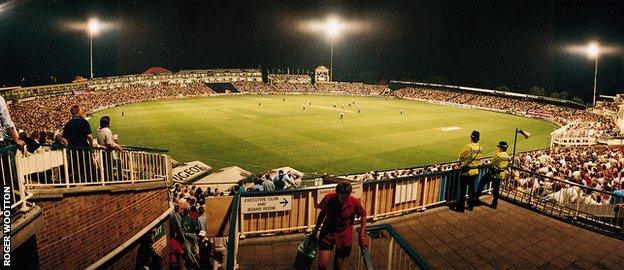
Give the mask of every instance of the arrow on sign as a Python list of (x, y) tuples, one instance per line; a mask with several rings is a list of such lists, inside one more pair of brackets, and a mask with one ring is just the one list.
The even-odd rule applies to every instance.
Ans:
[(283, 198), (283, 199), (284, 200), (279, 203), (283, 205), (283, 207), (286, 207), (287, 203), (288, 205), (288, 200), (285, 199), (287, 198)]

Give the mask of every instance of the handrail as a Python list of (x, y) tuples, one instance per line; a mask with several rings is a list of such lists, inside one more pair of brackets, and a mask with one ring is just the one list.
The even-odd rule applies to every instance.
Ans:
[(239, 202), (241, 193), (237, 192), (233, 197), (231, 205), (229, 221), (230, 224), (229, 231), (227, 247), (227, 254), (226, 269), (231, 270), (235, 269), (237, 251), (238, 231), (237, 233), (238, 224)]
[(16, 161), (19, 175), (27, 188), (50, 187), (68, 187), (75, 186), (121, 184), (132, 184), (140, 182), (161, 181), (170, 179), (171, 160), (167, 153), (157, 152), (147, 152), (138, 150), (122, 151), (110, 151), (98, 148), (64, 147), (58, 149), (47, 147), (34, 153), (17, 154)]
[[(142, 151), (147, 152), (162, 153), (166, 153), (170, 151), (167, 149), (150, 148), (133, 146), (125, 146), (123, 145), (121, 146), (123, 150), (132, 151)], [(57, 149), (72, 148), (64, 145), (41, 144), (40, 144), (40, 146), (51, 147), (57, 147)], [(88, 147), (84, 149), (97, 149), (99, 148), (95, 148)]]
[(122, 149), (126, 150), (135, 151), (155, 152), (158, 153), (166, 153), (170, 151), (167, 149), (149, 148), (144, 147), (128, 146), (122, 146)]
[(370, 231), (383, 230), (387, 231), (390, 235), (397, 243), (407, 254), (421, 269), (426, 270), (432, 269), (431, 265), (427, 261), (427, 260), (418, 253), (400, 233), (396, 231), (392, 225), (388, 224), (381, 224), (379, 225), (373, 225), (366, 228), (366, 231)]

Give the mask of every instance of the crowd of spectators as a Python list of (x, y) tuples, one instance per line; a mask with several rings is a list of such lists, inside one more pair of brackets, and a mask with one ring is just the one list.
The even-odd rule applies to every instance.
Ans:
[(618, 128), (613, 121), (609, 121), (608, 119), (596, 121), (576, 121), (568, 124), (559, 136), (566, 137), (591, 137), (595, 138), (606, 137), (615, 137), (620, 135)]
[[(611, 147), (592, 147), (590, 148), (555, 148), (551, 150), (543, 150), (526, 153), (517, 156), (517, 164), (522, 168), (532, 172), (536, 172), (550, 178), (543, 178), (535, 177), (527, 173), (516, 172), (515, 178), (520, 188), (562, 203), (605, 204), (613, 204), (621, 201), (611, 197), (610, 192), (622, 192), (624, 181), (624, 149)], [(550, 179), (551, 178), (570, 181), (580, 186), (565, 185), (561, 182)], [(586, 187), (603, 192), (581, 191), (580, 187)]]
[(266, 84), (255, 82), (236, 82), (232, 84), (242, 93), (265, 93), (272, 92), (283, 93), (288, 92), (311, 93), (334, 93), (354, 95), (362, 96), (369, 95), (382, 95), (386, 94), (387, 85), (375, 85), (359, 83), (333, 82), (312, 84), (310, 83), (299, 83), (277, 82), (270, 84)]
[(224, 243), (220, 241), (216, 241), (207, 234), (207, 216), (205, 211), (206, 207), (206, 198), (219, 195), (218, 191), (212, 192), (210, 188), (203, 190), (199, 187), (192, 186), (190, 187), (176, 184), (171, 190), (174, 206), (174, 212), (172, 212), (172, 223), (170, 242), (170, 258), (172, 269), (183, 269), (197, 261), (200, 269), (213, 269), (213, 265), (223, 262), (225, 248)]
[(17, 127), (28, 133), (54, 132), (60, 129), (65, 122), (71, 117), (67, 109), (68, 105), (80, 105), (87, 113), (91, 113), (100, 109), (112, 106), (140, 102), (153, 99), (160, 99), (173, 98), (183, 96), (198, 96), (214, 94), (215, 92), (205, 84), (201, 84), (197, 83), (183, 86), (179, 85), (162, 85), (147, 87), (125, 87), (117, 88), (105, 91), (82, 91), (64, 95), (39, 98), (31, 100), (14, 103), (10, 105), (11, 114)]
[(346, 93), (352, 95), (382, 95), (386, 93), (387, 86), (383, 85), (377, 85), (358, 83), (334, 82), (330, 82), (326, 83), (319, 83), (315, 85), (317, 92), (334, 93)]
[(594, 113), (586, 110), (581, 110), (541, 103), (535, 101), (480, 94), (439, 90), (428, 88), (420, 88), (409, 87), (399, 89), (394, 92), (395, 97), (448, 103), (490, 110), (494, 110), (533, 117), (540, 117), (556, 123), (563, 126), (564, 125), (570, 124), (569, 129), (570, 133), (565, 135), (578, 136), (590, 136), (594, 137), (607, 136), (611, 137), (619, 135), (619, 130), (612, 117)]
[(259, 176), (250, 183), (246, 183), (242, 180), (238, 182), (238, 185), (235, 189), (236, 191), (251, 192), (276, 191), (283, 190), (300, 188), (303, 186), (302, 177), (298, 175), (291, 173), (290, 171), (286, 172), (281, 170), (273, 177), (267, 173)]
[[(343, 177), (355, 181), (363, 181), (386, 180), (401, 177), (415, 176), (420, 175), (448, 171), (459, 168), (457, 163), (447, 163), (443, 164), (436, 164), (415, 168), (397, 169), (385, 171), (372, 171), (363, 173), (355, 174), (349, 174)], [(484, 164), (488, 162), (487, 160), (484, 160)]]
[[(395, 96), (403, 98), (424, 100), (431, 101), (446, 102), (456, 104), (467, 105), (480, 108), (493, 109), (514, 113), (525, 113), (530, 110), (545, 110), (559, 113), (560, 107), (555, 106), (528, 100), (523, 100), (497, 96), (483, 95), (472, 93), (438, 90), (430, 88), (420, 88), (408, 87), (399, 89), (394, 92)], [(564, 108), (563, 110), (569, 110)]]

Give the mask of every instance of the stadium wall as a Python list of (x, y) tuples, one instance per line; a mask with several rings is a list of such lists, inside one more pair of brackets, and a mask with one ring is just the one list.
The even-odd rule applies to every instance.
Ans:
[[(42, 208), (44, 227), (37, 235), (37, 245), (41, 269), (71, 269), (86, 268), (110, 253), (131, 238), (164, 213), (169, 207), (167, 187), (164, 183), (148, 184), (119, 185), (114, 187), (71, 188), (36, 194), (33, 198), (34, 202)], [(138, 245), (136, 241), (106, 263), (105, 268), (116, 269), (131, 269), (135, 267)], [(165, 224), (164, 233), (165, 240), (168, 236), (169, 228)], [(164, 264), (168, 258), (162, 258)], [(168, 223), (166, 218), (163, 223)]]
[[(114, 257), (106, 264), (101, 269), (117, 269), (121, 270), (128, 269), (136, 269), (136, 259), (138, 254), (139, 246), (140, 246), (139, 242), (135, 242), (135, 243), (126, 249), (125, 251)], [(161, 249), (156, 250), (159, 255), (161, 259), (161, 269), (169, 269), (169, 248), (168, 243), (169, 239), (170, 223), (168, 218), (161, 224), (164, 228), (164, 234), (161, 239), (167, 244)]]

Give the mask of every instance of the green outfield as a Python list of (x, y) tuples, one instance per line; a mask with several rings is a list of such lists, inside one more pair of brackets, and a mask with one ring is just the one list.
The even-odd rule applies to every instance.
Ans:
[[(548, 147), (549, 133), (557, 127), (545, 121), (525, 118), (499, 113), (437, 105), (413, 101), (368, 97), (329, 96), (255, 95), (246, 95), (145, 102), (118, 107), (97, 113), (90, 120), (94, 134), (97, 129), (100, 116), (107, 115), (112, 119), (111, 130), (119, 135), (121, 143), (126, 145), (169, 149), (173, 158), (181, 162), (199, 160), (215, 168), (237, 165), (255, 173), (264, 172), (271, 168), (290, 166), (305, 172), (333, 173), (334, 174), (400, 168), (452, 161), (456, 159), (461, 147), (468, 142), (469, 134), (474, 128), (480, 131), (485, 154), (490, 156), (495, 150), (495, 146), (499, 140), (507, 140), (511, 146), (515, 127), (527, 130), (533, 135), (528, 140), (520, 139), (518, 145), (519, 151)], [(344, 111), (344, 119), (340, 119), (340, 111)], [(356, 105), (347, 106), (354, 100)]]

